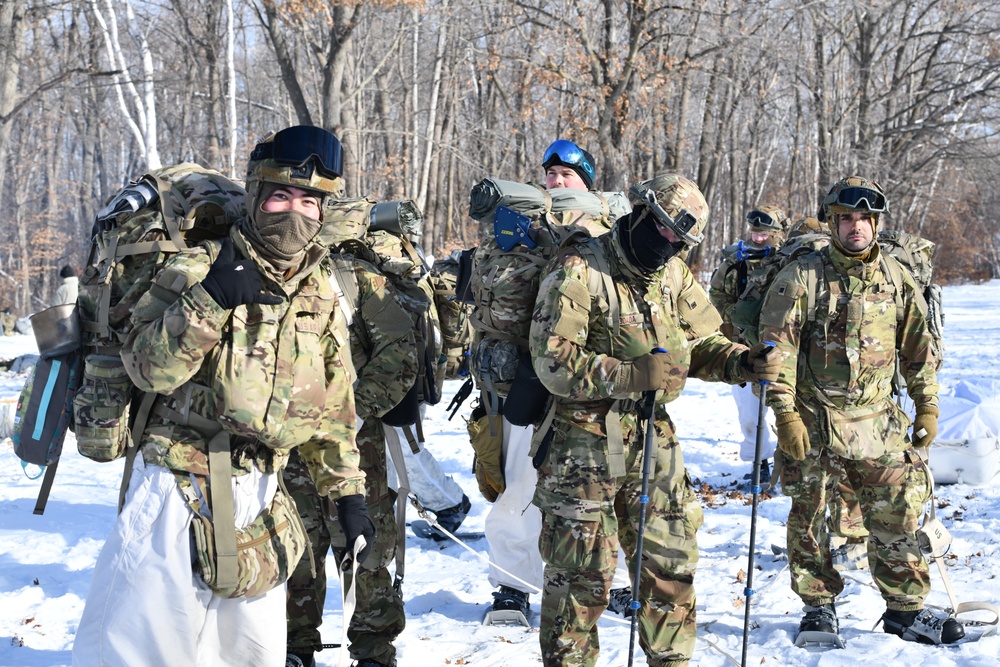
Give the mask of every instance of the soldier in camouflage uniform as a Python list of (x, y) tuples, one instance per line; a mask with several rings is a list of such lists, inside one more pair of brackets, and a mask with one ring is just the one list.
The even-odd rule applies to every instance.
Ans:
[[(384, 427), (379, 418), (401, 401), (417, 376), (417, 353), (410, 317), (397, 300), (394, 289), (385, 276), (371, 264), (342, 252), (335, 260), (354, 271), (359, 299), (350, 319), (350, 348), (358, 377), (354, 389), (357, 417), (363, 421), (357, 437), (362, 469), (366, 474), (367, 505), (379, 533), (368, 559), (358, 572), (355, 584), (357, 604), (348, 629), (350, 652), (358, 667), (395, 666), (395, 648), (392, 643), (406, 626), (401, 591), (395, 586), (388, 567), (396, 553), (397, 535), (394, 510), (396, 495), (388, 486)], [(338, 568), (342, 565), (346, 543), (331, 502), (318, 493), (301, 458), (294, 452), (283, 475), (309, 533), (316, 574), (313, 578), (308, 557), (302, 559), (288, 582), (287, 620), (288, 630), (288, 656), (285, 667), (315, 666), (314, 652), (323, 649), (320, 632), (327, 587), (325, 568), (327, 552), (333, 544)], [(343, 214), (327, 209), (325, 236), (334, 244), (363, 235), (364, 231), (352, 228), (357, 219), (367, 220), (370, 202), (359, 200), (360, 215)], [(343, 584), (350, 586), (349, 574)]]
[[(952, 643), (965, 635), (956, 619), (945, 620), (923, 607), (930, 590), (929, 568), (918, 547), (916, 535), (923, 503), (929, 499), (928, 469), (915, 448), (929, 446), (937, 432), (937, 359), (926, 322), (926, 305), (911, 276), (875, 242), (880, 216), (889, 209), (885, 195), (875, 182), (855, 176), (839, 180), (824, 199), (822, 212), (832, 232), (830, 245), (795, 259), (777, 275), (766, 296), (760, 318), (760, 340), (775, 342), (784, 365), (767, 398), (775, 413), (779, 448), (788, 456), (780, 477), (784, 493), (793, 499), (787, 523), (787, 541), (793, 589), (806, 605), (799, 632), (839, 632), (834, 600), (843, 591), (843, 579), (832, 567), (825, 517), (830, 478), (845, 475), (858, 496), (869, 535), (869, 560), (873, 578), (888, 607), (882, 618), (884, 630), (915, 642)], [(897, 358), (916, 410), (912, 438), (906, 437), (910, 419), (894, 402), (890, 392)]]
[(642, 427), (635, 408), (644, 392), (656, 392), (654, 471), (651, 475), (639, 596), (640, 643), (651, 666), (687, 665), (694, 648), (696, 629), (693, 579), (698, 556), (696, 533), (702, 522), (702, 510), (690, 484), (666, 404), (678, 396), (688, 376), (731, 383), (773, 379), (775, 372), (763, 347), (753, 350), (729, 341), (718, 329), (722, 320), (677, 253), (699, 242), (708, 217), (707, 203), (695, 184), (680, 175), (670, 174), (633, 186), (628, 193), (634, 210), (600, 237), (564, 247), (550, 264), (541, 284), (532, 321), (530, 343), (535, 371), (555, 397), (550, 423), (536, 434), (538, 482), (533, 501), (542, 511), (543, 523), (539, 543), (545, 564), (540, 637), (544, 665), (595, 665), (598, 654), (597, 621), (607, 604), (620, 542), (631, 562), (635, 559), (640, 504)]
[[(339, 140), (321, 128), (293, 126), (257, 144), (248, 163), (247, 213), (222, 241), (207, 241), (168, 259), (132, 312), (132, 327), (121, 353), (128, 375), (140, 391), (157, 393), (148, 425), (140, 442), (122, 512), (98, 559), (74, 647), (74, 665), (282, 665), (285, 658), (285, 588), (280, 584), (253, 598), (219, 596), (192, 571), (192, 547), (198, 543), (194, 508), (212, 520), (219, 538), (226, 523), (240, 530), (283, 496), (278, 479), (292, 449), (298, 448), (320, 493), (335, 503), (349, 545), (361, 537), (371, 544), (375, 531), (364, 502), (365, 485), (357, 448), (352, 368), (344, 318), (332, 287), (329, 249), (319, 238), (322, 198), (341, 189)], [(221, 514), (224, 498), (231, 487), (232, 518)], [(305, 545), (282, 543), (293, 554)], [(300, 531), (283, 532), (304, 540)], [(214, 516), (205, 505), (211, 496)]]
[[(718, 310), (723, 320), (722, 331), (732, 340), (746, 344), (732, 324), (732, 312), (745, 288), (748, 274), (758, 267), (763, 257), (772, 255), (782, 245), (789, 222), (788, 218), (780, 208), (768, 206), (751, 210), (746, 216), (751, 243), (738, 242), (724, 248), (721, 263), (712, 276), (708, 293), (713, 304)], [(758, 399), (750, 385), (732, 385), (732, 392), (736, 403), (743, 440), (740, 447), (740, 459), (752, 463), (755, 459), (758, 411)], [(768, 429), (764, 429), (762, 443), (760, 481), (764, 485), (771, 480), (769, 460), (773, 455), (775, 447)], [(752, 473), (744, 478), (751, 479)]]

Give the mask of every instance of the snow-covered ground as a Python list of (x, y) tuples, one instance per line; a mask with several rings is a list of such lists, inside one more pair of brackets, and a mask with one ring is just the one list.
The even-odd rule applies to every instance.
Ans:
[[(84, 603), (94, 562), (114, 519), (122, 464), (97, 464), (78, 456), (71, 434), (68, 440), (45, 515), (31, 514), (40, 481), (27, 479), (8, 439), (0, 448), (0, 666), (34, 667), (69, 665), (74, 632)], [(734, 404), (727, 386), (692, 381), (672, 409), (692, 476), (704, 485), (705, 523), (699, 535), (701, 559), (697, 577), (699, 638), (693, 664), (708, 666), (740, 664), (744, 617), (744, 587), (751, 509), (746, 498), (732, 489), (749, 468), (737, 458), (739, 437)], [(946, 649), (913, 644), (872, 629), (885, 608), (866, 571), (850, 579), (837, 605), (847, 649), (822, 651), (796, 648), (793, 641), (801, 613), (799, 600), (790, 591), (787, 564), (771, 555), (770, 545), (784, 545), (784, 522), (790, 502), (781, 495), (761, 502), (758, 518), (754, 604), (747, 665), (856, 665), (862, 661), (881, 665), (974, 666), (1000, 665), (1000, 636)], [(398, 640), (400, 666), (442, 665), (518, 666), (540, 663), (538, 643), (538, 596), (532, 596), (533, 627), (484, 627), (480, 623), (492, 590), (486, 578), (485, 539), (469, 539), (469, 550), (408, 535), (405, 596), (408, 627)], [(946, 566), (958, 601), (1000, 601), (1000, 475), (988, 486), (951, 485), (938, 487), (939, 515), (955, 538)], [(1000, 372), (1000, 283), (945, 288), (947, 356), (941, 380), (947, 387), (962, 379), (999, 379)], [(430, 410), (426, 431), (432, 452), (473, 498), (473, 510), (461, 530), (480, 532), (489, 506), (478, 494), (471, 470), (472, 453), (461, 418), (448, 421), (443, 410), (459, 383), (449, 383), (442, 404)], [(599, 622), (602, 644), (599, 665), (626, 665), (630, 627), (620, 618), (607, 613)], [(339, 587), (332, 571), (323, 641), (339, 642), (341, 622)], [(30, 336), (0, 337), (0, 359), (8, 359), (35, 348)], [(25, 378), (0, 371), (0, 399), (15, 399)], [(937, 568), (932, 565), (933, 589), (929, 604), (947, 606), (949, 601)], [(336, 649), (317, 654), (319, 665), (337, 665)], [(639, 651), (634, 664), (647, 664)]]

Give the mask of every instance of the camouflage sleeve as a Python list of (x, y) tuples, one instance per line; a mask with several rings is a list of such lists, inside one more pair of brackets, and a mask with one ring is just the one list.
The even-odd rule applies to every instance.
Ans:
[(898, 352), (900, 367), (907, 384), (907, 392), (916, 406), (927, 405), (937, 406), (939, 386), (936, 377), (936, 369), (939, 365), (936, 349), (927, 322), (927, 306), (926, 301), (908, 273), (903, 270), (904, 286), (903, 284), (904, 309), (902, 321), (897, 331), (896, 347)]
[(591, 297), (588, 285), (586, 262), (576, 250), (568, 249), (555, 257), (543, 278), (536, 298), (529, 339), (529, 347), (535, 370), (543, 385), (555, 395), (576, 400), (596, 400), (613, 397), (622, 392), (621, 387), (628, 381), (633, 364), (586, 349), (591, 323)]
[(195, 249), (172, 256), (154, 277), (150, 289), (137, 303), (131, 318), (133, 328), (126, 338), (121, 354), (127, 372), (135, 385), (142, 391), (166, 393), (182, 385), (196, 374), (206, 356), (220, 340), (220, 332), (229, 312), (218, 305), (199, 284), (210, 268), (210, 258), (203, 250)]
[(367, 262), (356, 260), (355, 268), (359, 289), (359, 306), (354, 325), (364, 329), (363, 335), (367, 345), (363, 359), (354, 358), (359, 377), (355, 389), (355, 400), (358, 416), (365, 419), (373, 415), (380, 417), (399, 403), (416, 380), (417, 370), (417, 350), (411, 317), (398, 301), (394, 288), (380, 272)]
[(322, 423), (309, 440), (299, 447), (299, 452), (308, 469), (320, 495), (329, 497), (334, 500), (345, 496), (365, 493), (365, 474), (360, 468), (360, 454), (356, 444), (357, 425), (354, 394), (347, 364), (352, 363), (346, 353), (347, 341), (339, 341), (332, 318), (322, 343), (327, 379), (327, 390)]
[(782, 366), (777, 381), (770, 386), (767, 394), (769, 406), (778, 414), (794, 411), (798, 360), (802, 325), (806, 320), (807, 288), (797, 263), (793, 262), (778, 273), (765, 296), (761, 311), (759, 331), (761, 341), (775, 343), (776, 350), (772, 354), (780, 355)]

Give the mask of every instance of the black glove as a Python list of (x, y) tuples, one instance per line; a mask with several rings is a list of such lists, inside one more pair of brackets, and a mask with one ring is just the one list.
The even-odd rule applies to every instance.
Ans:
[(236, 261), (236, 251), (231, 238), (225, 238), (218, 256), (206, 276), (201, 282), (202, 286), (221, 308), (231, 310), (240, 305), (253, 303), (275, 305), (282, 303), (281, 297), (264, 293), (262, 280), (258, 270), (251, 260), (247, 259)]
[(774, 346), (763, 343), (759, 343), (740, 354), (740, 362), (744, 369), (743, 375), (745, 379), (756, 384), (761, 382), (770, 383), (776, 381), (783, 364), (780, 354), (774, 353)]
[(372, 549), (377, 532), (374, 524), (368, 512), (364, 496), (359, 494), (356, 494), (340, 498), (334, 502), (337, 508), (339, 521), (346, 538), (348, 551), (352, 553), (357, 538), (362, 535), (365, 539), (367, 545), (358, 553), (358, 565), (363, 564)]

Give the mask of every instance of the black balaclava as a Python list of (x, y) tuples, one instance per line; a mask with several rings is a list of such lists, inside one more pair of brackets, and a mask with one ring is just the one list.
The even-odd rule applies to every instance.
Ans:
[(654, 216), (647, 207), (639, 205), (627, 217), (619, 219), (616, 223), (619, 243), (625, 256), (626, 261), (638, 272), (645, 275), (651, 275), (660, 269), (672, 257), (684, 249), (685, 245), (683, 241), (672, 243), (659, 233)]

